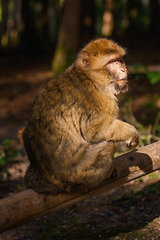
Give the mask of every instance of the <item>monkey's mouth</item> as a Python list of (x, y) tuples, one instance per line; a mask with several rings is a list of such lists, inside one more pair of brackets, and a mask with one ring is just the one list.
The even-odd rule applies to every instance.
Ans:
[(117, 81), (117, 84), (121, 87), (122, 87), (128, 83), (127, 79), (121, 79)]
[(124, 93), (127, 91), (128, 91), (128, 83), (127, 79), (121, 79), (117, 81), (115, 85), (115, 94), (117, 95), (121, 93), (121, 92)]
[(117, 95), (121, 93), (126, 93), (124, 92), (128, 91), (128, 83), (127, 78), (123, 78), (125, 79), (116, 79), (110, 83), (109, 88), (114, 95)]

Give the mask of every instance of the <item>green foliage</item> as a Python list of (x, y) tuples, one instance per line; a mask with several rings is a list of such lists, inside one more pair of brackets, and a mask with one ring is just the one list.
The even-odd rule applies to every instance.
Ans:
[(147, 65), (140, 62), (135, 62), (137, 63), (133, 63), (132, 66), (135, 70), (139, 70), (140, 68), (145, 70), (146, 72), (148, 68), (148, 66)]
[(146, 102), (144, 103), (147, 107), (151, 109), (155, 109), (156, 108), (156, 104), (159, 97), (159, 94), (154, 94), (152, 98), (151, 98)]
[(156, 134), (159, 138), (160, 136), (160, 125), (159, 123), (156, 127)]
[(132, 64), (132, 66), (136, 72), (136, 74), (134, 74), (135, 79), (138, 79), (136, 80), (147, 78), (152, 86), (153, 85), (154, 85), (158, 83), (159, 81), (160, 83), (160, 71), (150, 72), (149, 73), (148, 66), (140, 62), (136, 62), (138, 63)]
[(54, 76), (56, 76), (62, 73), (66, 70), (66, 68), (72, 64), (75, 59), (76, 55), (76, 51), (75, 53), (72, 49), (68, 49), (67, 46), (67, 45), (68, 44), (64, 43), (57, 47), (57, 48), (55, 52), (54, 57), (52, 61), (52, 71)]
[[(115, 24), (114, 28), (114, 32), (119, 35), (122, 35), (126, 31), (130, 33), (136, 32), (137, 33), (145, 33), (148, 31), (149, 27), (149, 4), (144, 3), (144, 1), (138, 0), (130, 1), (122, 0), (120, 1), (115, 1), (114, 12), (114, 24)], [(129, 17), (127, 20), (126, 14), (130, 16)]]
[[(139, 146), (141, 147), (150, 144), (155, 141), (159, 140), (160, 136), (160, 113), (157, 108), (157, 102), (159, 98), (160, 97), (158, 93), (154, 93), (156, 94), (147, 96), (142, 99), (143, 100), (140, 104), (140, 110), (137, 111), (139, 112), (134, 115), (134, 114), (132, 110), (132, 105), (134, 101), (132, 96), (132, 98), (131, 99), (130, 95), (122, 95), (120, 98), (120, 102), (121, 108), (120, 106), (121, 114), (121, 118), (125, 121), (135, 126), (138, 131), (139, 135)], [(122, 145), (121, 143), (116, 143), (116, 148), (117, 152), (116, 152), (115, 156), (117, 156), (122, 152), (124, 152), (128, 150), (125, 144)]]
[(147, 71), (146, 76), (149, 80), (149, 82), (153, 85), (154, 85), (159, 82), (160, 82), (160, 72), (148, 72)]
[(19, 152), (15, 150), (14, 149), (12, 145), (12, 140), (10, 139), (5, 139), (2, 143), (3, 150), (0, 154), (0, 163), (1, 165), (5, 165), (9, 159), (15, 157), (19, 155)]
[(12, 141), (12, 140), (8, 138), (4, 140), (3, 139), (2, 146), (6, 147), (10, 146), (10, 145)]
[(6, 173), (9, 178), (10, 174), (7, 168), (7, 165), (10, 159), (15, 157), (19, 155), (19, 152), (18, 151), (14, 149), (13, 142), (11, 139), (7, 138), (8, 139), (3, 140), (0, 146), (0, 178), (4, 172), (5, 173)]

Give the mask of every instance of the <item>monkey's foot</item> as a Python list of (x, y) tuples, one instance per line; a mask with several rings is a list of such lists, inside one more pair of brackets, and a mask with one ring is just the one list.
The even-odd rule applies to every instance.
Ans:
[(118, 172), (116, 168), (114, 168), (110, 177), (111, 178), (117, 178), (118, 176)]

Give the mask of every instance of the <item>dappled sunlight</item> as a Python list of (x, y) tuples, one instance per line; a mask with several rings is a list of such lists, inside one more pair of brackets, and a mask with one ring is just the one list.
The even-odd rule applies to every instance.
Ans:
[[(40, 89), (58, 73), (62, 73), (66, 67), (73, 62), (78, 51), (92, 39), (100, 37), (108, 37), (126, 48), (127, 52), (125, 60), (129, 73), (129, 92), (118, 96), (120, 108), (120, 118), (136, 127), (139, 134), (140, 142), (138, 149), (153, 142), (160, 140), (160, 21), (160, 1), (124, 0), (117, 1), (111, 0), (80, 1), (76, 0), (73, 14), (73, 2), (69, 0), (39, 1), (8, 0), (0, 2), (0, 198), (15, 194), (26, 189), (24, 182), (24, 176), (29, 165), (29, 161), (23, 143), (23, 131), (28, 121), (35, 98)], [(127, 183), (122, 186), (108, 191), (78, 203), (59, 211), (19, 227), (0, 235), (0, 239), (10, 240), (33, 239), (69, 239), (73, 240), (92, 239), (129, 240), (134, 239), (156, 239), (160, 237), (160, 169), (145, 176)], [(126, 144), (117, 142), (115, 157), (128, 151)], [(131, 168), (139, 169), (133, 164)], [(58, 69), (57, 73), (54, 65)]]
[[(0, 73), (2, 76), (0, 79), (0, 110), (1, 108), (0, 114), (0, 118), (1, 122), (0, 127), (0, 133), (1, 131), (0, 139), (2, 140), (6, 137), (14, 138), (19, 128), (25, 124), (29, 117), (30, 112), (34, 102), (35, 98), (39, 91), (48, 81), (52, 79), (52, 73), (49, 69), (49, 63), (47, 66), (48, 59), (44, 66), (44, 61), (41, 61), (41, 57), (38, 62), (34, 63), (34, 60), (30, 61), (23, 59), (21, 62), (20, 66), (17, 65), (16, 68), (12, 68), (12, 60), (10, 65), (8, 65), (8, 68), (4, 68)], [(22, 66), (22, 62), (24, 64), (22, 68)]]

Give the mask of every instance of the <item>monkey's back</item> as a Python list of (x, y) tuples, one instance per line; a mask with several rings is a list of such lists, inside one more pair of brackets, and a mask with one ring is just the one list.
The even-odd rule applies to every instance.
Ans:
[[(60, 187), (64, 184), (59, 180), (62, 179), (67, 182), (71, 181), (71, 170), (76, 168), (77, 165), (81, 160), (91, 142), (92, 132), (87, 139), (87, 131), (89, 132), (90, 125), (94, 125), (98, 132), (98, 126), (103, 123), (104, 118), (108, 118), (108, 124), (110, 124), (111, 115), (117, 115), (117, 107), (114, 100), (113, 102), (110, 97), (104, 96), (84, 74), (76, 70), (72, 66), (64, 72), (64, 74), (50, 81), (39, 93), (34, 104), (29, 122), (24, 131), (24, 143), (30, 162), (30, 166), (28, 169), (25, 177), (27, 186), (35, 188), (39, 191), (44, 191), (42, 187), (44, 181), (50, 185), (52, 182)], [(52, 193), (52, 189), (48, 191)]]

